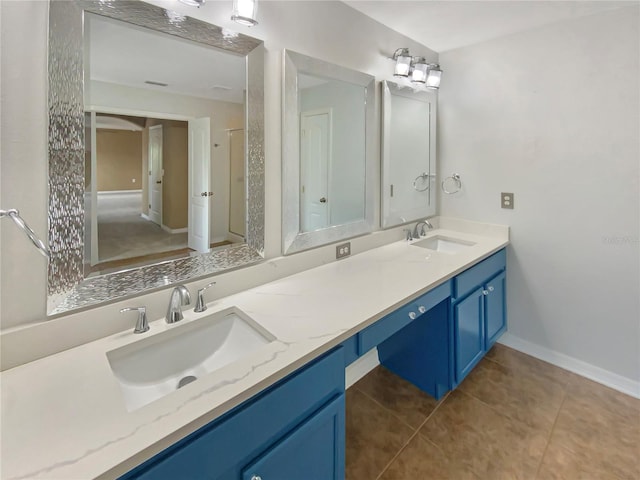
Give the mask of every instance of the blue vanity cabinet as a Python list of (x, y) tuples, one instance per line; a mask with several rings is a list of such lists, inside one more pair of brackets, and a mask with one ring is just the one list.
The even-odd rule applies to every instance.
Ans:
[[(122, 479), (167, 480), (183, 479), (250, 480), (254, 476), (263, 480), (295, 478), (308, 478), (320, 480), (344, 480), (345, 450), (344, 349), (339, 347), (295, 372), (239, 406), (178, 442), (123, 476)], [(306, 464), (310, 470), (302, 470)], [(296, 474), (305, 471), (304, 475)]]
[(245, 469), (242, 475), (242, 480), (297, 479), (315, 480), (338, 479), (344, 478), (345, 424), (344, 395), (341, 395), (326, 406)]
[(484, 297), (482, 288), (477, 288), (463, 300), (454, 304), (453, 308), (454, 330), (454, 345), (456, 370), (456, 381), (459, 383), (479, 361), (485, 353), (484, 344), (484, 316), (483, 312), (484, 308)]
[(506, 251), (503, 249), (454, 278), (454, 296), (452, 300), (452, 317), (451, 334), (453, 341), (453, 370), (452, 387), (456, 387), (482, 358), (506, 329)]

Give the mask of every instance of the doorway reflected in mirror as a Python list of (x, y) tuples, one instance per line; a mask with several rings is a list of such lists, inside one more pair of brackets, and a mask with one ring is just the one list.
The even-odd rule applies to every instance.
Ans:
[[(200, 178), (209, 167), (197, 163), (212, 158), (210, 154), (199, 150), (207, 150), (210, 143), (208, 118), (192, 122), (123, 115), (96, 113), (95, 118), (88, 113), (87, 138), (96, 140), (86, 143), (95, 146), (95, 156), (90, 149), (87, 154), (85, 205), (86, 218), (85, 273), (88, 277), (185, 257), (198, 253), (244, 241), (244, 129), (234, 129), (228, 131), (229, 200), (215, 198), (207, 192), (202, 196)], [(220, 237), (211, 240), (206, 227), (215, 203), (223, 202), (221, 208), (228, 209), (229, 227)], [(92, 195), (92, 172), (94, 172), (97, 195)], [(190, 182), (195, 194), (190, 198)], [(198, 219), (196, 215), (205, 215), (205, 220)], [(219, 225), (215, 232), (222, 231)]]

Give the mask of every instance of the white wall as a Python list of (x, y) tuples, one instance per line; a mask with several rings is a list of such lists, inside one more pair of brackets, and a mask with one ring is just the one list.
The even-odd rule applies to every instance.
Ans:
[[(264, 39), (266, 52), (265, 60), (266, 242), (266, 258), (273, 259), (281, 254), (281, 203), (281, 94), (282, 48), (287, 48), (331, 62), (374, 75), (379, 79), (391, 79), (393, 63), (386, 58), (398, 47), (408, 47), (417, 55), (423, 55), (430, 61), (437, 61), (437, 54), (398, 33), (387, 28), (339, 2), (289, 1), (269, 1), (260, 3), (259, 26), (248, 29), (230, 21), (230, 2), (209, 2), (199, 9), (191, 8), (173, 0), (155, 3), (224, 27)], [(35, 229), (42, 234), (47, 228), (46, 168), (47, 164), (46, 89), (47, 2), (37, 1), (6, 2), (0, 3), (2, 27), (2, 117), (12, 122), (2, 121), (2, 207), (18, 207)], [(46, 262), (11, 225), (2, 225), (1, 276), (2, 297), (0, 319), (3, 325), (32, 325), (2, 336), (3, 369), (11, 364), (6, 359), (14, 354), (24, 353), (22, 361), (128, 328), (130, 321), (116, 312), (125, 302), (120, 302), (43, 323), (45, 316)], [(217, 278), (217, 295), (223, 295), (329, 261), (335, 257), (335, 249), (327, 247), (295, 255), (291, 258), (256, 269), (244, 269)], [(355, 239), (352, 245), (354, 253), (371, 246), (401, 238), (399, 231)], [(166, 291), (143, 296), (137, 300), (147, 305), (150, 317), (162, 315), (166, 305)], [(203, 280), (188, 285), (202, 286)]]
[[(509, 280), (508, 285), (509, 333), (525, 341), (636, 381), (640, 380), (640, 217), (639, 176), (640, 142), (639, 11), (637, 6), (568, 21), (441, 54), (440, 58), (444, 73), (439, 102), (439, 143), (440, 173), (458, 172), (462, 177), (463, 191), (453, 196), (441, 195), (441, 214), (510, 225), (512, 243), (508, 256)], [(501, 210), (499, 202), (500, 191), (515, 192), (515, 210)]]

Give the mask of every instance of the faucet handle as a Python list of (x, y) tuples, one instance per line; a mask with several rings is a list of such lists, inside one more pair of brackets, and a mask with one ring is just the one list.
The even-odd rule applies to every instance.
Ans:
[(194, 309), (194, 312), (199, 313), (203, 312), (207, 309), (207, 305), (204, 301), (204, 291), (213, 286), (217, 283), (216, 282), (212, 282), (197, 291), (197, 301), (196, 305)]
[(146, 332), (150, 329), (147, 319), (146, 314), (146, 307), (142, 306), (143, 307), (128, 307), (120, 309), (120, 313), (131, 311), (138, 311), (138, 317), (133, 333), (138, 334)]

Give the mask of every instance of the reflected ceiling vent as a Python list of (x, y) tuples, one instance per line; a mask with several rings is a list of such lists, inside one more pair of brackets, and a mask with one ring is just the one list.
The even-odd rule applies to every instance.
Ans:
[(146, 84), (163, 87), (167, 87), (168, 85), (168, 84), (161, 82), (146, 80), (144, 83)]

